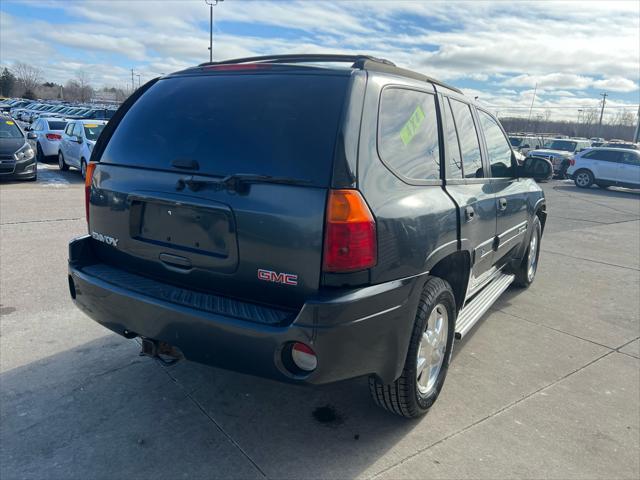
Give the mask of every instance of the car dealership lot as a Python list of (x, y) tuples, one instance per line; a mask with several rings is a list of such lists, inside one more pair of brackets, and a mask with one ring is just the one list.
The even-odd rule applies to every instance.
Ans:
[(75, 308), (69, 298), (66, 277), (67, 241), (86, 232), (82, 185), (78, 171), (59, 172), (53, 163), (40, 168), (38, 182), (0, 185), (0, 298), (2, 318), (0, 337), (0, 478), (210, 478), (311, 477), (452, 478), (469, 477), (638, 478), (640, 438), (640, 193), (627, 190), (578, 190), (572, 182), (556, 181), (544, 184), (549, 214), (537, 280), (528, 291), (509, 290), (468, 338), (456, 344), (452, 366), (441, 397), (430, 413), (420, 421), (407, 421), (381, 411), (369, 399), (365, 378), (316, 388), (287, 385), (186, 362), (167, 368), (148, 358), (137, 357), (138, 344), (104, 330)]

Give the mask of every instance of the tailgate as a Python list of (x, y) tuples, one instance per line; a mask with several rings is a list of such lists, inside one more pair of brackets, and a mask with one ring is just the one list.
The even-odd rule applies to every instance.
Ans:
[(317, 291), (321, 272), (322, 246), (326, 189), (292, 185), (252, 184), (241, 195), (204, 188), (196, 192), (176, 193), (174, 186), (181, 175), (173, 172), (147, 171), (100, 163), (94, 174), (90, 200), (90, 232), (93, 237), (98, 257), (104, 262), (135, 273), (204, 292), (211, 292), (256, 302), (296, 308)]

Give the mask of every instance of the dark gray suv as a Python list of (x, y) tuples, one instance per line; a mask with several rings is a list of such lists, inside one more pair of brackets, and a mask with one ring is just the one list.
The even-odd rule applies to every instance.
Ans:
[(182, 358), (289, 382), (319, 384), (368, 375), (373, 398), (380, 406), (405, 417), (419, 417), (433, 404), (443, 386), (455, 338), (463, 337), (510, 284), (526, 287), (534, 280), (546, 214), (544, 194), (532, 178), (552, 175), (550, 161), (530, 158), (522, 167), (516, 163), (507, 136), (494, 116), (471, 102), (459, 90), (418, 73), (399, 68), (388, 61), (365, 56), (317, 55), (282, 55), (204, 64), (150, 81), (125, 102), (106, 127), (95, 146), (87, 172), (86, 205), (89, 234), (69, 243), (69, 288), (76, 305), (96, 321), (126, 338), (141, 337), (143, 352), (168, 363)]

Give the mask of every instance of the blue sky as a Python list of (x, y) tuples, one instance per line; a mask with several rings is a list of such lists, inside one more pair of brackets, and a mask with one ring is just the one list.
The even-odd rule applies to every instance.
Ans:
[[(534, 86), (538, 86), (534, 113), (549, 113), (555, 118), (577, 118), (579, 108), (596, 108), (602, 91), (609, 92), (607, 116), (626, 109), (635, 113), (640, 99), (640, 2), (636, 0), (617, 2), (522, 2), (345, 1), (266, 1), (226, 0), (215, 7), (214, 50), (217, 59), (260, 54), (325, 52), (340, 53), (370, 53), (454, 84), (503, 115), (525, 113), (531, 102)], [(208, 60), (208, 8), (203, 0), (113, 0), (109, 1), (3, 0), (0, 4), (0, 64), (7, 67), (19, 60), (41, 68), (45, 79), (63, 83), (84, 71), (95, 86), (129, 86), (131, 67), (145, 79)]]

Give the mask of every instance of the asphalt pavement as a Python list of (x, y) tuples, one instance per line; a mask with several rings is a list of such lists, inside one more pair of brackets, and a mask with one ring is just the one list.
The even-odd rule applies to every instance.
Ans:
[(508, 290), (466, 339), (456, 344), (453, 362), (442, 395), (427, 416), (417, 421), (402, 420), (372, 405), (364, 378), (316, 388), (289, 385), (186, 362), (168, 368), (139, 355), (136, 340), (126, 340), (97, 325), (71, 304), (66, 277), (68, 239), (86, 232), (82, 183), (78, 171), (59, 172), (54, 164), (41, 167), (38, 182), (0, 184), (0, 479), (19, 479), (336, 478), (574, 478), (639, 479), (640, 466), (640, 192), (620, 189), (579, 190), (568, 180), (545, 183), (549, 214), (536, 282), (529, 290)]

